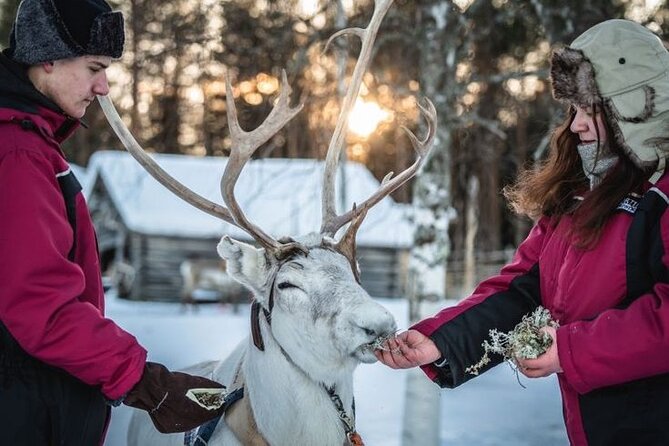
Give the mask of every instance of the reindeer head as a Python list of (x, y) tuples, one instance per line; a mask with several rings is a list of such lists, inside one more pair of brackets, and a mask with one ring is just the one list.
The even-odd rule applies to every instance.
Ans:
[(267, 251), (226, 237), (222, 239), (217, 248), (220, 255), (227, 260), (229, 274), (254, 292), (255, 298), (271, 321), (267, 323), (272, 335), (290, 358), (313, 376), (318, 376), (324, 370), (350, 368), (361, 362), (375, 362), (372, 344), (377, 338), (391, 336), (396, 330), (395, 321), (388, 311), (371, 299), (367, 293), (359, 284), (349, 261), (328, 239), (314, 233), (301, 238), (297, 241), (303, 249), (297, 249), (279, 261), (272, 256), (267, 256)]
[[(392, 172), (385, 177), (379, 189), (363, 203), (340, 215), (335, 211), (335, 182), (337, 166), (344, 143), (346, 122), (360, 90), (363, 76), (370, 62), (373, 44), (383, 17), (393, 0), (376, 0), (374, 13), (367, 29), (346, 29), (335, 34), (329, 41), (346, 34), (353, 34), (361, 38), (362, 46), (327, 153), (323, 182), (322, 207), (322, 221), (320, 232), (295, 239), (275, 239), (247, 219), (235, 198), (234, 188), (241, 171), (256, 150), (288, 123), (302, 108), (302, 104), (295, 107), (289, 106), (291, 90), (283, 71), (281, 92), (275, 106), (261, 126), (250, 132), (243, 131), (238, 122), (231, 86), (228, 78), (227, 111), (232, 144), (231, 153), (221, 181), (222, 196), (227, 208), (209, 201), (193, 192), (171, 177), (146, 154), (124, 125), (108, 97), (99, 97), (100, 104), (111, 125), (127, 149), (150, 174), (171, 191), (194, 206), (241, 228), (255, 239), (260, 248), (236, 241), (224, 236), (218, 246), (218, 252), (228, 263), (228, 273), (254, 292), (256, 313), (261, 306), (267, 318), (271, 311), (272, 333), (282, 346), (281, 340), (293, 339), (288, 353), (296, 359), (304, 355), (326, 358), (338, 358), (344, 363), (373, 362), (375, 358), (370, 347), (374, 341), (395, 332), (395, 322), (387, 311), (372, 301), (359, 284), (359, 274), (355, 253), (355, 239), (357, 230), (369, 209), (414, 176), (424, 161), (432, 145), (436, 126), (436, 110), (428, 99), (419, 107), (428, 124), (427, 135), (422, 141), (404, 127), (417, 155), (414, 164), (394, 178)], [(338, 242), (334, 238), (339, 230), (350, 222), (349, 226)], [(310, 339), (331, 341), (314, 343)], [(324, 354), (322, 348), (327, 348), (331, 354)]]

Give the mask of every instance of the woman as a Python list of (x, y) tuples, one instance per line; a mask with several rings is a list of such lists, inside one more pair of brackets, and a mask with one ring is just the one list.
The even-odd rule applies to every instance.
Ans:
[[(549, 309), (560, 328), (545, 328), (553, 340), (551, 347), (536, 359), (518, 359), (519, 370), (530, 379), (558, 373), (569, 440), (573, 445), (669, 445), (669, 274), (669, 213), (663, 212), (669, 200), (669, 175), (664, 174), (666, 156), (669, 152), (669, 55), (658, 37), (640, 25), (626, 20), (610, 20), (592, 27), (568, 46), (552, 53), (551, 79), (555, 98), (571, 105), (566, 121), (554, 132), (549, 159), (537, 169), (522, 173), (515, 185), (505, 191), (514, 209), (536, 220), (534, 227), (511, 261), (498, 275), (483, 281), (467, 299), (422, 321), (386, 344), (387, 350), (376, 354), (381, 362), (396, 369), (421, 366), (427, 375), (442, 387), (455, 387), (474, 377), (464, 370), (479, 361), (490, 329), (508, 332), (539, 304)], [(486, 370), (502, 361), (500, 356), (482, 370)]]

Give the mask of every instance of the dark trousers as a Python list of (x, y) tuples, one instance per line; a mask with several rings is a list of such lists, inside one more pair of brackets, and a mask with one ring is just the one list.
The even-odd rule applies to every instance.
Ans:
[(0, 445), (24, 446), (98, 446), (102, 444), (110, 413), (109, 407), (98, 389), (87, 385), (61, 370), (49, 366), (30, 357), (15, 344), (8, 341), (6, 328), (0, 324)]

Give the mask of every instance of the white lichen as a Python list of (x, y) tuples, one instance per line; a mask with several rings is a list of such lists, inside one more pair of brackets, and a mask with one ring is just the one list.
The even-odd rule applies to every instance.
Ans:
[(391, 351), (394, 353), (399, 353), (399, 349), (392, 349), (392, 350), (387, 347), (387, 341), (396, 337), (396, 333), (392, 333), (392, 334), (381, 336), (377, 338), (366, 346), (369, 350), (374, 351), (378, 350), (383, 351)]
[(530, 314), (523, 316), (522, 320), (511, 332), (504, 333), (492, 328), (489, 333), (491, 339), (483, 342), (484, 354), (480, 361), (464, 370), (468, 373), (478, 375), (481, 369), (490, 362), (489, 353), (497, 353), (517, 368), (517, 359), (535, 359), (548, 350), (552, 343), (552, 337), (547, 333), (540, 330), (548, 326), (557, 328), (559, 324), (552, 317), (549, 311), (540, 305)]

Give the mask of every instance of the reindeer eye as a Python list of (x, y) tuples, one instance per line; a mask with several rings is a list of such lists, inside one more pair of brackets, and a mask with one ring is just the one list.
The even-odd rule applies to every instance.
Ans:
[(298, 287), (288, 282), (282, 282), (277, 285), (278, 289), (299, 288)]
[(293, 262), (288, 263), (287, 266), (293, 268), (293, 269), (304, 270), (304, 265), (298, 262), (293, 261)]

